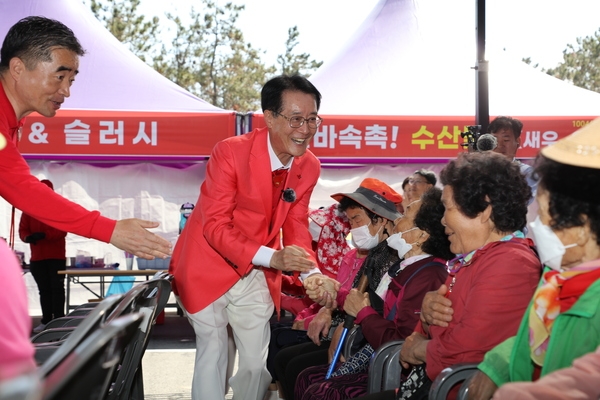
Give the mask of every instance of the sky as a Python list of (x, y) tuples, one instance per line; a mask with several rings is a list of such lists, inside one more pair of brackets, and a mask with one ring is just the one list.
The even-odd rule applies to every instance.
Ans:
[[(325, 62), (336, 54), (336, 50), (349, 40), (374, 7), (378, 4), (379, 0), (304, 0), (300, 2), (287, 0), (227, 0), (239, 5), (245, 5), (245, 10), (241, 12), (237, 25), (243, 32), (247, 42), (264, 51), (263, 62), (275, 65), (277, 55), (284, 53), (288, 28), (297, 26), (300, 34), (297, 52), (309, 53), (314, 59)], [(575, 44), (578, 37), (590, 36), (600, 28), (600, 0), (487, 0), (487, 25), (486, 44), (489, 58), (494, 52), (501, 51), (518, 60), (527, 57), (544, 68), (555, 67), (562, 59), (562, 53), (568, 44)], [(140, 12), (146, 15), (156, 15), (164, 22), (163, 33), (168, 38), (170, 28), (169, 21), (164, 16), (166, 10), (183, 18), (187, 17), (192, 6), (199, 8), (200, 0), (141, 0)], [(472, 24), (475, 30), (475, 15), (461, 17), (447, 16), (448, 30), (455, 24)], [(446, 0), (451, 1), (472, 1), (474, 5), (477, 0)], [(228, 1), (216, 0), (221, 6)]]

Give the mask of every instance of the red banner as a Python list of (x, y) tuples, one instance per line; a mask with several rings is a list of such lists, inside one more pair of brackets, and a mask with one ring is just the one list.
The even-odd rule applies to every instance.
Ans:
[[(446, 160), (455, 158), (458, 153), (466, 150), (460, 145), (467, 141), (460, 134), (467, 131), (467, 127), (474, 124), (474, 117), (386, 116), (346, 116), (324, 115), (322, 124), (310, 143), (310, 150), (323, 161), (342, 159), (361, 161), (373, 160), (391, 162), (398, 160)], [(522, 121), (524, 126), (521, 136), (521, 146), (517, 153), (519, 158), (535, 158), (540, 149), (568, 135), (593, 120), (597, 116), (567, 117), (526, 117), (514, 116)], [(253, 127), (265, 126), (263, 118), (261, 114), (253, 116)]]
[(235, 113), (197, 113), (149, 112), (88, 111), (60, 110), (54, 118), (46, 118), (34, 113), (28, 117), (22, 131), (19, 149), (26, 158), (59, 160), (78, 159), (104, 160), (135, 159), (203, 159), (209, 156), (214, 145), (221, 140), (235, 135)]

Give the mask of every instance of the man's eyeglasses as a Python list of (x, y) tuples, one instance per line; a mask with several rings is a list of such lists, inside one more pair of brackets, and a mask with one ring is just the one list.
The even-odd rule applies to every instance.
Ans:
[(306, 122), (309, 128), (313, 129), (317, 129), (323, 121), (321, 117), (317, 116), (316, 117), (304, 118), (300, 116), (288, 117), (284, 115), (274, 111), (274, 114), (281, 116), (287, 120), (291, 128), (299, 128)]
[(429, 182), (422, 180), (409, 179), (408, 183), (412, 185), (419, 184), (426, 184)]

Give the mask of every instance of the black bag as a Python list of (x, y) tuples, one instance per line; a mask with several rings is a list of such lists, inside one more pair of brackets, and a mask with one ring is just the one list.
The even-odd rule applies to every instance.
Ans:
[(426, 374), (425, 364), (421, 364), (413, 367), (410, 371), (407, 377), (402, 377), (401, 385), (396, 395), (396, 400), (427, 400), (429, 392), (432, 382)]

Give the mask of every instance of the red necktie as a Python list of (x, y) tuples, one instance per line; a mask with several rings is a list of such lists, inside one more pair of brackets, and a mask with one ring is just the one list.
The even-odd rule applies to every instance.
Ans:
[(277, 188), (284, 182), (287, 175), (287, 169), (279, 169), (272, 172), (272, 179), (274, 187)]

